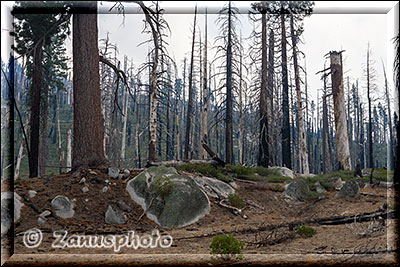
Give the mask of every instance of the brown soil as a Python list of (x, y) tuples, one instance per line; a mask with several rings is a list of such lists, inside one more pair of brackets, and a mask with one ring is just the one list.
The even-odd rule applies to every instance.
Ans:
[[(114, 253), (112, 248), (68, 248), (60, 249), (50, 247), (54, 240), (53, 231), (63, 229), (68, 231), (69, 235), (76, 234), (84, 235), (120, 234), (132, 231), (139, 235), (150, 234), (153, 229), (159, 229), (161, 235), (171, 235), (174, 241), (170, 248), (161, 247), (144, 249), (122, 248), (117, 254), (209, 254), (213, 233), (230, 232), (239, 240), (246, 242), (242, 254), (266, 254), (321, 253), (342, 253), (394, 249), (395, 243), (393, 239), (397, 236), (394, 232), (395, 220), (387, 220), (379, 232), (364, 236), (357, 235), (354, 224), (334, 225), (311, 225), (318, 233), (310, 238), (299, 236), (291, 229), (284, 227), (270, 231), (261, 231), (257, 233), (245, 233), (240, 229), (259, 227), (265, 225), (307, 220), (308, 219), (358, 214), (376, 211), (385, 203), (394, 203), (394, 196), (392, 189), (380, 188), (364, 188), (360, 191), (371, 195), (362, 194), (356, 199), (334, 199), (335, 192), (328, 192), (325, 199), (296, 202), (286, 198), (283, 192), (276, 192), (269, 190), (274, 187), (262, 180), (252, 184), (237, 181), (239, 195), (243, 200), (251, 201), (264, 208), (264, 210), (248, 204), (242, 211), (248, 218), (233, 214), (230, 210), (218, 205), (211, 199), (211, 213), (193, 224), (179, 229), (163, 229), (145, 216), (138, 223), (137, 220), (143, 212), (140, 206), (133, 202), (125, 189), (127, 183), (122, 180), (113, 180), (100, 170), (94, 170), (98, 175), (91, 175), (88, 170), (81, 170), (80, 174), (63, 174), (55, 177), (43, 178), (22, 179), (15, 186), (15, 190), (19, 195), (28, 197), (28, 190), (37, 190), (37, 195), (31, 199), (32, 203), (40, 212), (51, 209), (50, 201), (57, 195), (64, 195), (70, 199), (76, 199), (75, 214), (72, 219), (63, 219), (50, 215), (45, 224), (38, 224), (37, 219), (39, 214), (24, 200), (25, 205), (22, 209), (22, 218), (15, 224), (15, 253), (25, 254), (30, 253), (60, 254), (64, 253), (89, 254), (101, 254)], [(104, 222), (104, 216), (109, 204), (116, 204), (121, 199), (130, 206), (132, 212), (126, 213), (129, 221), (122, 225), (109, 225)], [(42, 243), (38, 248), (30, 249), (23, 245), (23, 232), (33, 228), (40, 228), (44, 234)], [(84, 184), (78, 184), (82, 177), (86, 178), (90, 191), (85, 194), (81, 190)], [(111, 181), (111, 188), (105, 194), (102, 191), (106, 179)], [(131, 170), (130, 179), (136, 176), (141, 170)], [(370, 222), (358, 224), (358, 227), (367, 228)], [(198, 237), (206, 234), (210, 236)]]

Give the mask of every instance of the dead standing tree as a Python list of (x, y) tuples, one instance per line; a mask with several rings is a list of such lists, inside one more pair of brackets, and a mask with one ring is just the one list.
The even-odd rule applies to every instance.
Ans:
[(350, 154), (348, 142), (346, 115), (344, 92), (343, 78), (342, 55), (343, 50), (339, 52), (335, 51), (330, 51), (330, 55), (332, 86), (332, 92), (334, 104), (334, 112), (336, 132), (336, 139), (337, 153), (339, 164), (339, 170), (350, 170), (351, 168)]
[(197, 5), (195, 8), (194, 21), (193, 30), (192, 45), (191, 60), (190, 64), (189, 81), (189, 89), (188, 93), (189, 97), (188, 102), (187, 116), (186, 125), (184, 155), (184, 159), (189, 159), (189, 149), (190, 129), (191, 123), (193, 95), (193, 85), (192, 81), (193, 75), (193, 68), (194, 54), (195, 34), (196, 29), (196, 25)]

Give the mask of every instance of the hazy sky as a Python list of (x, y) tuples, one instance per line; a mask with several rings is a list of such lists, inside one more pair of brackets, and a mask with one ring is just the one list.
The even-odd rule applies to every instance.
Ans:
[[(381, 58), (388, 69), (387, 73), (391, 74), (393, 51), (389, 40), (394, 37), (392, 12), (387, 14), (381, 14), (389, 11), (398, 1), (355, 2), (350, 1), (342, 2), (322, 2), (316, 1), (313, 15), (305, 19), (303, 38), (304, 43), (299, 47), (306, 55), (308, 78), (308, 87), (313, 99), (316, 99), (317, 91), (322, 85), (319, 75), (314, 75), (317, 71), (322, 70), (324, 65), (324, 55), (333, 50), (346, 50), (344, 54), (345, 64), (344, 68), (345, 76), (350, 76), (352, 80), (359, 79), (359, 83), (363, 86), (362, 70), (368, 42), (373, 52), (373, 58), (376, 62), (378, 88), (382, 90), (383, 80)], [(149, 39), (149, 35), (141, 34), (144, 23), (142, 14), (126, 14), (125, 16), (114, 14), (99, 14), (99, 39), (106, 37), (108, 31), (110, 35), (110, 41), (118, 46), (119, 52), (118, 58), (122, 60), (124, 55), (133, 60), (136, 67), (144, 62), (147, 51), (147, 44), (137, 48), (137, 44)], [(176, 59), (179, 68), (184, 57), (189, 57), (191, 46), (191, 31), (193, 23), (193, 13), (196, 2), (184, 1), (180, 2), (161, 2), (161, 6), (169, 13), (176, 12), (187, 14), (166, 14), (165, 18), (171, 29), (172, 34), (168, 39), (170, 55)], [(215, 22), (217, 16), (213, 14), (208, 14), (208, 31), (209, 45), (214, 44), (214, 39), (218, 32), (218, 28)], [(241, 30), (243, 38), (248, 37), (251, 31), (251, 26), (246, 13), (239, 15), (241, 22)], [(203, 11), (206, 6), (211, 11), (218, 11), (226, 2), (198, 2), (198, 9)], [(3, 8), (7, 3), (2, 2), (2, 36), (9, 30)], [(204, 35), (204, 15), (199, 13), (197, 22), (199, 28)], [(233, 4), (245, 12), (251, 2), (235, 2)], [(113, 3), (107, 2), (99, 2), (99, 9), (106, 12)], [(126, 13), (131, 13), (139, 9), (136, 4), (126, 4)], [(2, 56), (3, 60), (7, 54), (4, 44), (4, 38), (2, 38)], [(392, 91), (393, 89), (392, 76), (388, 76)], [(71, 38), (66, 45), (71, 51)], [(210, 50), (209, 54), (211, 59), (214, 52)], [(362, 12), (371, 14), (353, 14)]]

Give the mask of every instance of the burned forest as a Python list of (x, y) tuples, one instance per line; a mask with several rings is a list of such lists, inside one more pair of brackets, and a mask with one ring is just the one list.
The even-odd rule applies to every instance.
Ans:
[(330, 265), (381, 264), (396, 265), (398, 249), (397, 195), (399, 179), (399, 47), (398, 2), (384, 2), (381, 15), (365, 2), (358, 8), (347, 6), (348, 12), (327, 12), (327, 5), (319, 1), (189, 2), (177, 7), (175, 2), (145, 1), (16, 1), (1, 4), (9, 16), (9, 22), (2, 24), (1, 95), (1, 223), (2, 264), (81, 264), (209, 265), (252, 264), (326, 264)]

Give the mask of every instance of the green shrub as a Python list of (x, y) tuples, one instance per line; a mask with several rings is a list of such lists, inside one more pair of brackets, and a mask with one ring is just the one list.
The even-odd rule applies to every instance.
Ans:
[(237, 208), (241, 208), (245, 207), (245, 203), (243, 201), (239, 196), (239, 195), (235, 193), (233, 194), (229, 194), (228, 196), (228, 200), (231, 205)]
[(278, 175), (278, 170), (276, 169), (271, 169), (260, 166), (258, 166), (254, 168), (255, 172), (261, 176), (268, 176), (272, 175), (279, 176), (281, 175)]
[(174, 184), (173, 181), (169, 180), (171, 179), (167, 177), (161, 177), (154, 182), (154, 190), (156, 194), (162, 198), (164, 198), (169, 195), (172, 190)]
[(291, 182), (294, 180), (292, 179), (291, 178), (278, 175), (270, 175), (272, 176), (268, 176), (267, 179), (268, 182), (279, 182), (277, 183)]
[(303, 237), (309, 237), (307, 238), (311, 237), (317, 233), (316, 230), (310, 227), (308, 227), (304, 225), (303, 225), (299, 227), (298, 227), (296, 231), (296, 235), (297, 234)]
[(250, 167), (240, 165), (234, 166), (229, 164), (224, 167), (231, 172), (231, 173), (236, 174), (239, 178), (247, 175), (255, 173), (254, 172), (254, 170)]
[(285, 187), (284, 189), (281, 185), (278, 184), (275, 184), (272, 188), (271, 186), (271, 190), (275, 192), (281, 192), (285, 191)]
[(220, 180), (228, 183), (233, 181), (233, 178), (228, 175), (226, 175), (222, 173), (216, 173), (218, 174), (214, 177)]
[(243, 258), (243, 254), (242, 256), (241, 251), (242, 250), (244, 246), (244, 242), (240, 242), (231, 234), (227, 235), (218, 235), (214, 236), (212, 242), (210, 246), (211, 250), (210, 254), (215, 255), (219, 255), (226, 259), (234, 258), (241, 259)]

